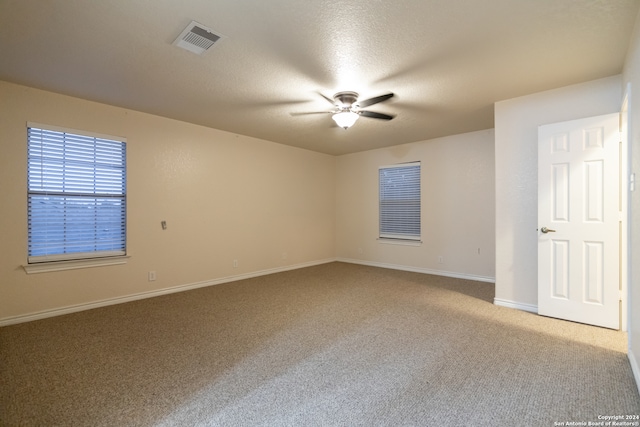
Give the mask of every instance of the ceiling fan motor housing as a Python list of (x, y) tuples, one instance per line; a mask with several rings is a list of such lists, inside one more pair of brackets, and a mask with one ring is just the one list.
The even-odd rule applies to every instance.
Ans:
[(343, 108), (351, 108), (356, 102), (358, 98), (358, 93), (350, 91), (345, 91), (343, 92), (339, 92), (334, 95), (334, 100), (337, 106)]

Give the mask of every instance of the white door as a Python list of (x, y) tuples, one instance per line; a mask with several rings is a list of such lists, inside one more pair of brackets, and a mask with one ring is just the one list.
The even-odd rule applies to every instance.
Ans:
[(620, 193), (619, 168), (619, 113), (548, 125), (539, 126), (538, 138), (538, 314), (584, 323), (616, 329), (620, 326), (619, 317), (619, 225), (620, 221), (619, 202)]

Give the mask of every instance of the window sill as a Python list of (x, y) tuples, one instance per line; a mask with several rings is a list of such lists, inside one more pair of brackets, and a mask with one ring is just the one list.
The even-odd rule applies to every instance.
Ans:
[(32, 274), (49, 272), (96, 267), (125, 264), (127, 263), (129, 256), (118, 256), (116, 257), (111, 257), (60, 261), (46, 262), (23, 265), (23, 268), (27, 274)]
[(419, 240), (411, 240), (383, 238), (377, 238), (378, 242), (384, 244), (398, 245), (409, 246), (421, 246), (423, 241)]

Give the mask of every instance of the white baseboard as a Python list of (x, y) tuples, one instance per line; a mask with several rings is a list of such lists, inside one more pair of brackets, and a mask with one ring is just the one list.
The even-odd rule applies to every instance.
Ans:
[(631, 349), (629, 349), (628, 352), (628, 359), (629, 359), (632, 370), (633, 375), (635, 379), (638, 390), (640, 393), (640, 367), (638, 359), (636, 357)]
[(438, 270), (427, 269), (425, 268), (402, 265), (375, 262), (346, 258), (337, 258), (336, 261), (355, 264), (398, 270), (449, 277), (484, 282), (495, 283), (495, 278), (493, 277), (482, 276)]
[(297, 269), (324, 264), (337, 261), (333, 258), (328, 259), (269, 269), (216, 279), (182, 285), (151, 291), (133, 294), (121, 297), (111, 298), (92, 302), (36, 312), (18, 316), (8, 317), (0, 319), (0, 327), (58, 316), (91, 309), (134, 301), (174, 293), (241, 280)]
[(497, 298), (494, 298), (494, 304), (499, 306), (516, 309), (533, 313), (538, 314), (538, 309), (537, 305), (516, 302)]

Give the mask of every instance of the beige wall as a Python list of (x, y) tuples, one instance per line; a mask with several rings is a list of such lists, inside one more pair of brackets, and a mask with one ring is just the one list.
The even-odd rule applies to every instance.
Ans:
[(630, 245), (629, 306), (629, 356), (637, 383), (640, 391), (640, 12), (636, 20), (635, 28), (628, 53), (623, 74), (623, 88), (630, 87), (629, 100), (629, 135), (631, 171), (636, 177), (635, 191), (631, 192), (629, 201), (631, 213), (630, 230)]
[[(335, 158), (330, 156), (150, 115), (6, 83), (0, 81), (0, 192), (2, 200), (0, 217), (0, 321), (72, 306), (108, 301), (133, 295), (273, 269), (284, 269), (333, 259), (335, 254)], [(126, 137), (128, 162), (128, 251), (131, 257), (126, 265), (102, 267), (27, 275), (22, 267), (27, 258), (26, 181), (26, 121)], [(149, 282), (146, 276), (151, 269), (157, 272), (157, 281)], [(159, 224), (167, 220), (168, 229), (164, 232)], [(233, 259), (238, 259), (239, 267), (233, 268)]]
[(621, 95), (621, 76), (607, 78), (499, 102), (495, 106), (495, 162), (496, 184), (496, 302), (537, 312), (537, 127), (541, 125), (606, 114), (620, 111)]
[[(336, 223), (336, 250), (338, 258), (365, 264), (391, 266), (397, 268), (493, 281), (495, 253), (494, 228), (494, 130), (486, 130), (342, 156), (337, 159), (336, 172), (336, 194), (337, 200)], [(378, 167), (413, 161), (421, 161), (422, 211), (422, 245), (417, 247), (386, 244), (378, 241)], [(437, 263), (441, 255), (444, 263)]]

